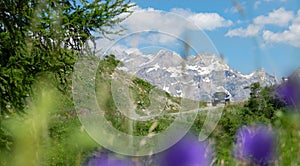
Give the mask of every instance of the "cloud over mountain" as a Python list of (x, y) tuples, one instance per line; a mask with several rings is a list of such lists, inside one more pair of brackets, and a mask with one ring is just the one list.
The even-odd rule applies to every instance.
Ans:
[[(291, 45), (295, 47), (300, 47), (300, 10), (298, 10), (298, 13), (295, 17), (293, 11), (287, 11), (285, 8), (281, 7), (275, 10), (274, 10), (266, 15), (262, 15), (258, 16), (253, 19), (251, 24), (250, 24), (245, 28), (239, 27), (241, 28), (232, 29), (227, 32), (224, 36), (231, 37), (252, 37), (256, 36), (261, 37), (266, 44), (278, 43)], [(268, 29), (269, 28), (265, 26), (272, 26), (284, 28), (286, 30), (280, 31), (276, 31)]]

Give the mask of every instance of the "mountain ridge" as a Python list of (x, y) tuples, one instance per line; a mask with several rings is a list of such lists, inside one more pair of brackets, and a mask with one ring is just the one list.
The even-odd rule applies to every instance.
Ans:
[[(243, 88), (255, 82), (260, 82), (262, 86), (278, 84), (277, 78), (267, 73), (262, 69), (253, 72), (249, 74), (243, 74), (229, 67), (222, 59), (222, 58), (212, 54), (205, 54), (193, 56), (189, 56), (185, 58), (181, 58), (181, 56), (175, 52), (166, 50), (160, 50), (154, 54), (143, 54), (137, 50), (134, 50), (129, 53), (122, 51), (111, 51), (110, 53), (115, 55), (117, 59), (123, 62), (123, 65), (117, 68), (137, 77), (145, 80), (176, 97), (184, 97), (185, 95), (194, 100), (201, 100), (209, 102), (213, 93), (219, 91), (225, 91), (231, 94), (233, 101), (242, 101), (249, 98), (249, 90)], [(187, 87), (191, 92), (184, 91)]]

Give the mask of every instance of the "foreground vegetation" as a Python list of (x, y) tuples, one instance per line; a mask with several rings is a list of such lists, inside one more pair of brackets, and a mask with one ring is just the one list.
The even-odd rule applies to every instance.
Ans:
[[(41, 79), (38, 84), (34, 86), (35, 94), (28, 102), (29, 104), (26, 110), (26, 114), (18, 114), (14, 113), (4, 115), (1, 120), (0, 151), (0, 157), (1, 165), (83, 165), (93, 153), (103, 148), (93, 141), (86, 132), (78, 119), (71, 99), (63, 92), (54, 90), (55, 81), (50, 82)], [(300, 124), (299, 126), (300, 113), (295, 110), (274, 104), (269, 92), (273, 88), (268, 87), (262, 88), (257, 83), (250, 86), (251, 94), (250, 100), (240, 103), (233, 103), (223, 108), (223, 115), (213, 133), (209, 136), (208, 140), (215, 149), (214, 162), (217, 165), (231, 165), (242, 164), (233, 157), (232, 152), (235, 140), (235, 134), (242, 125), (261, 124), (272, 127), (275, 132), (277, 137), (276, 158), (276, 163), (280, 165), (296, 165), (300, 164), (299, 156), (300, 148), (299, 142), (300, 136)], [(118, 63), (112, 56), (106, 56), (108, 57), (100, 62), (97, 78), (97, 87), (103, 91), (95, 90), (98, 94), (99, 104), (102, 105), (106, 113), (105, 118), (111, 122), (114, 127), (121, 131), (135, 135), (147, 135), (151, 132), (159, 133), (167, 128), (173, 122), (174, 117), (167, 114), (158, 118), (140, 122), (134, 121), (135, 125), (132, 134), (128, 130), (128, 125), (130, 120), (126, 118), (117, 110), (109, 89), (110, 77)], [(147, 108), (149, 105), (149, 91), (155, 86), (135, 77), (132, 81), (131, 91), (134, 93), (135, 103), (140, 103), (137, 112), (142, 108)], [(190, 131), (196, 135), (199, 133), (206, 117), (207, 111), (202, 111), (197, 117)], [(173, 108), (179, 109), (175, 106), (181, 99), (165, 95), (171, 102), (166, 111), (170, 113), (178, 111)], [(142, 162), (142, 158), (134, 158), (133, 160)], [(206, 107), (201, 101), (202, 106)]]
[[(89, 136), (80, 122), (77, 116), (72, 99), (71, 90), (71, 76), (73, 72), (73, 67), (85, 42), (93, 37), (91, 33), (99, 32), (103, 38), (110, 34), (116, 34), (120, 31), (108, 31), (124, 19), (119, 15), (132, 12), (128, 9), (134, 6), (129, 1), (121, 0), (93, 1), (49, 1), (27, 0), (18, 1), (2, 0), (0, 4), (0, 35), (0, 165), (26, 166), (39, 165), (85, 165), (88, 159), (96, 152), (105, 149), (92, 140)], [(213, 163), (217, 165), (233, 165), (244, 164), (234, 158), (232, 154), (232, 150), (235, 143), (235, 134), (242, 125), (261, 124), (272, 127), (276, 134), (276, 158), (275, 163), (279, 165), (300, 165), (299, 157), (300, 153), (300, 118), (299, 107), (293, 108), (278, 100), (274, 94), (274, 87), (261, 87), (258, 82), (248, 87), (251, 91), (250, 100), (240, 103), (233, 103), (223, 108), (223, 115), (217, 126), (208, 139), (215, 151)], [(121, 73), (129, 85), (133, 101), (137, 106), (135, 113), (142, 116), (154, 113), (143, 111), (150, 107), (151, 91), (155, 90), (157, 99), (167, 101), (162, 110), (162, 115), (146, 121), (134, 121), (127, 118), (118, 110), (111, 93), (111, 80), (112, 74), (118, 72), (114, 69), (121, 63), (112, 56), (107, 56), (105, 60), (100, 61), (96, 81), (96, 92), (99, 105), (105, 112), (105, 117), (119, 131), (139, 136), (164, 131), (173, 121), (175, 116), (169, 116), (170, 113), (175, 113), (179, 111), (181, 98), (175, 98), (157, 88), (144, 80)], [(208, 111), (200, 112), (189, 131), (197, 135), (200, 131)], [(206, 103), (199, 101), (188, 101), (196, 104), (205, 109)], [(141, 163), (144, 158), (136, 157), (131, 159)]]

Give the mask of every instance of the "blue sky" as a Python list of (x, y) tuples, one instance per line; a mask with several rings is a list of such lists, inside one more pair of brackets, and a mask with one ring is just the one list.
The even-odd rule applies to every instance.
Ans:
[[(207, 36), (211, 40), (218, 52), (222, 54), (229, 66), (245, 74), (250, 73), (260, 68), (264, 68), (269, 74), (276, 74), (279, 78), (287, 75), (300, 66), (300, 0), (236, 0), (178, 0), (132, 0), (138, 5), (134, 10), (141, 13), (132, 21), (128, 20), (125, 24), (134, 29), (138, 26), (139, 22), (146, 25), (158, 24), (168, 24), (173, 21), (176, 23), (176, 20), (168, 19), (167, 15), (160, 12), (172, 12), (180, 15), (197, 25)], [(175, 33), (177, 26), (169, 30)], [(153, 12), (153, 15), (147, 15), (147, 12)], [(192, 35), (197, 37), (197, 34)]]

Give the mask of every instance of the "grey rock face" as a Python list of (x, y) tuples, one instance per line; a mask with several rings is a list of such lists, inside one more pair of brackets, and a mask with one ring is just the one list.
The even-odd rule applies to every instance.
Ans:
[(219, 91), (229, 92), (233, 101), (239, 101), (246, 100), (249, 96), (249, 90), (243, 88), (255, 82), (259, 82), (263, 85), (273, 85), (278, 83), (275, 77), (267, 73), (262, 69), (247, 75), (243, 74), (231, 68), (218, 56), (205, 54), (204, 55), (190, 56), (184, 59), (178, 54), (174, 52), (164, 50), (160, 50), (158, 53), (154, 54), (145, 55), (139, 52), (133, 52), (129, 54), (125, 52), (118, 52), (116, 58), (122, 61), (124, 65), (119, 67), (119, 69), (143, 79), (170, 93), (171, 95), (179, 97), (185, 97), (197, 100), (210, 101), (213, 93)]

